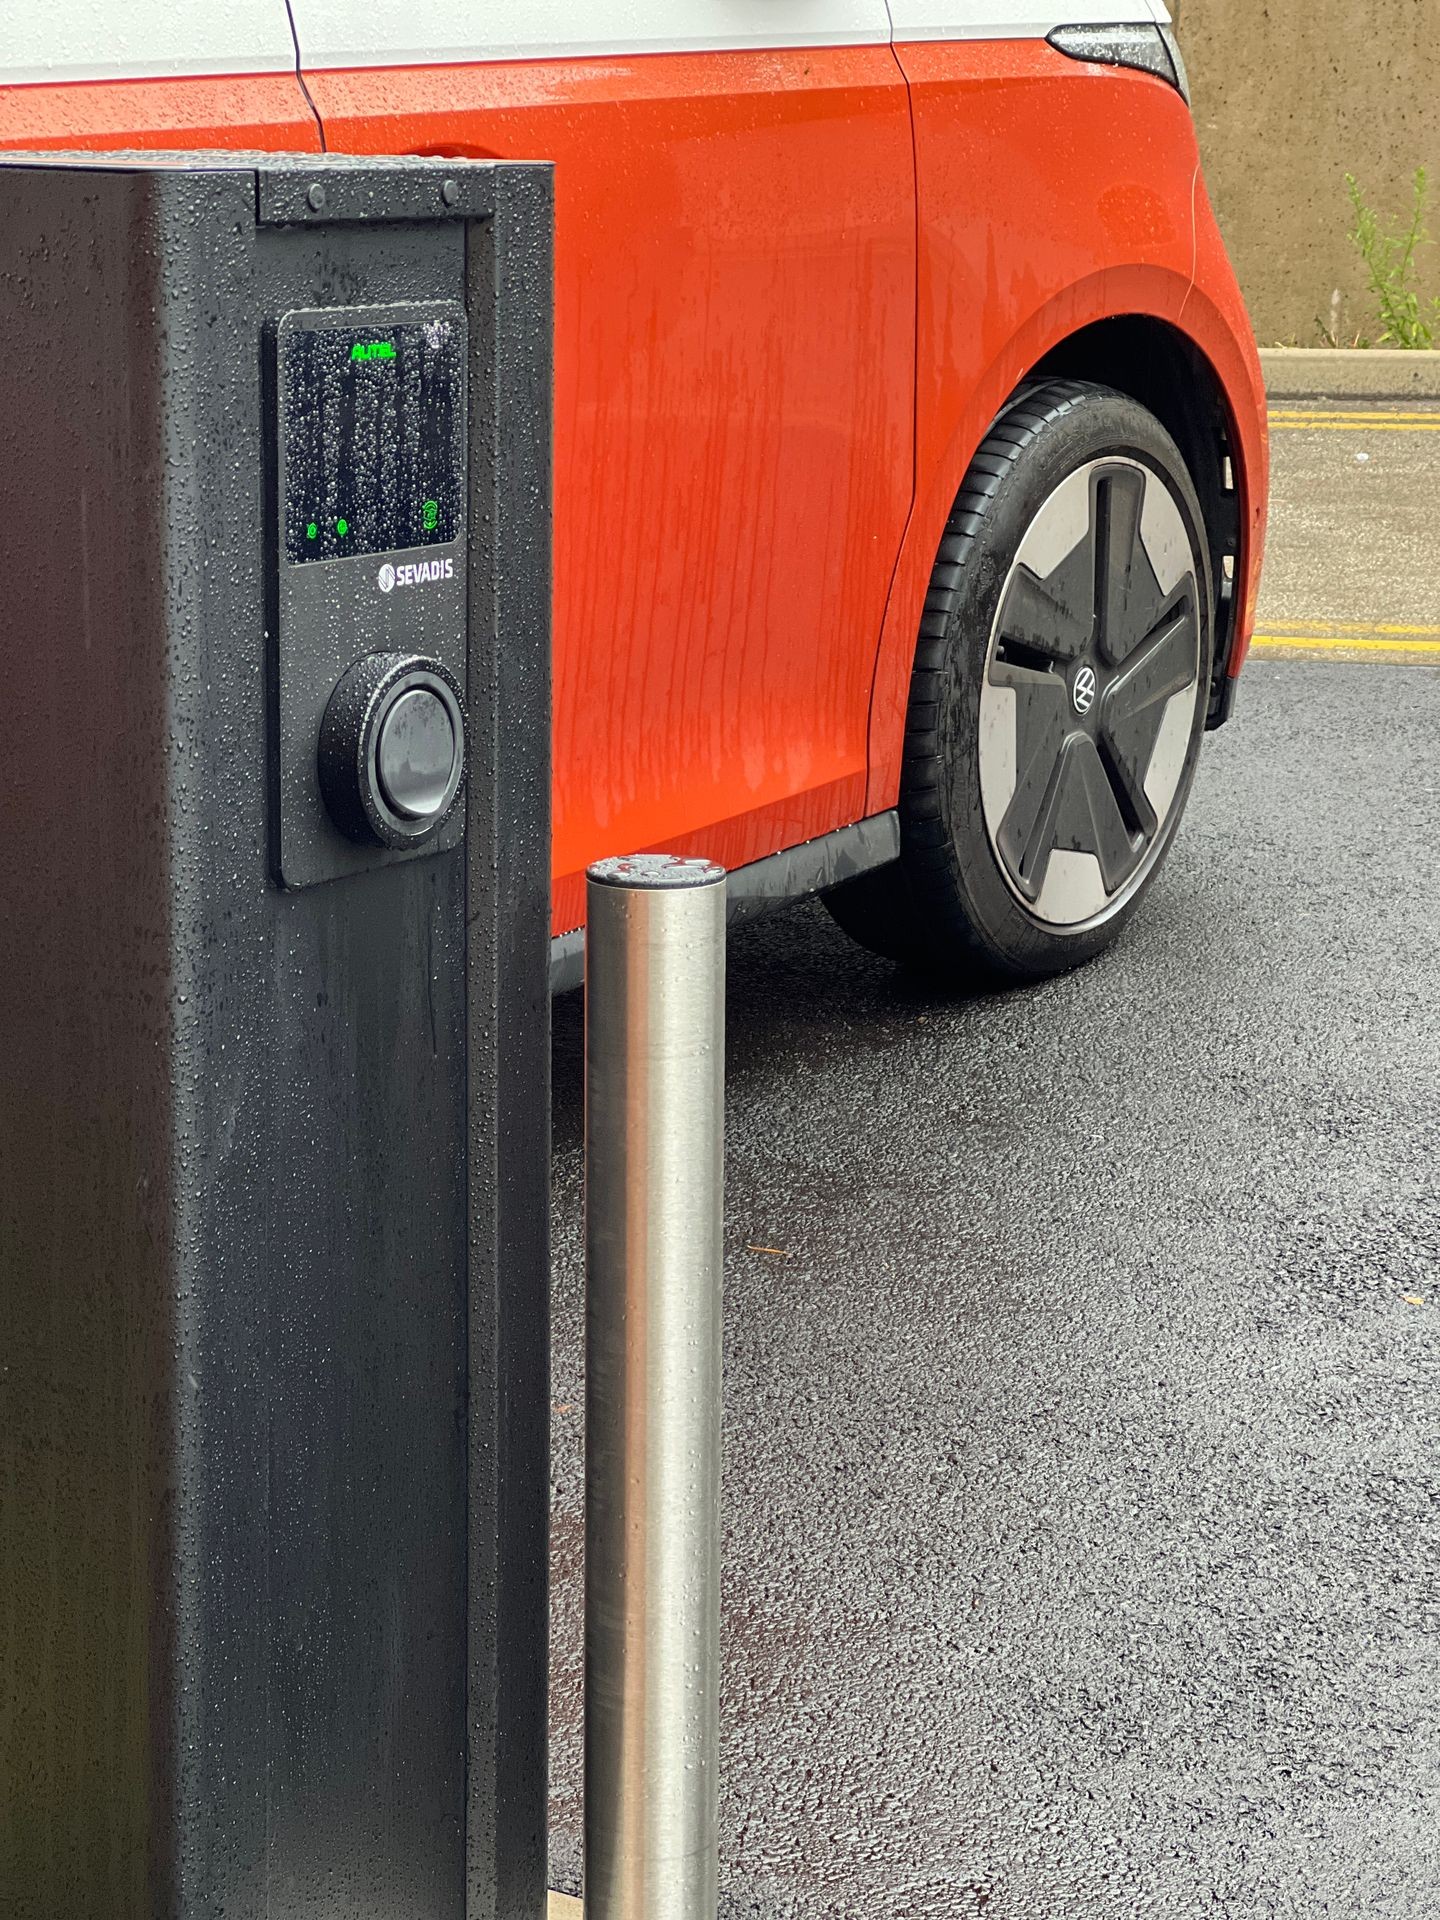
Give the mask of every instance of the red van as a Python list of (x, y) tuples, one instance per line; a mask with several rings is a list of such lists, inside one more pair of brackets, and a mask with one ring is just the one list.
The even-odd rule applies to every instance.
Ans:
[(554, 917), (556, 983), (578, 977), (584, 867), (599, 855), (648, 849), (702, 852), (728, 865), (739, 905), (823, 891), (841, 924), (874, 948), (952, 979), (1031, 979), (1085, 959), (1115, 935), (1163, 860), (1183, 809), (1204, 730), (1227, 718), (1252, 623), (1268, 486), (1263, 394), (1252, 335), (1202, 184), (1183, 67), (1160, 0), (585, 0), (229, 0), (219, 8), (39, 0), (12, 10), (0, 50), (0, 145), (10, 148), (213, 147), (548, 158), (557, 162)]

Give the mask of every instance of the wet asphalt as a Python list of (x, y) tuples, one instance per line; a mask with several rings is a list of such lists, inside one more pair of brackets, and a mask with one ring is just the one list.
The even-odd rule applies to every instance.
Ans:
[[(776, 916), (731, 938), (729, 1001), (722, 1904), (725, 1916), (972, 1916), (993, 1920), (1132, 1920), (1134, 1916), (1440, 1917), (1440, 660), (1254, 659), (1233, 725), (1209, 738), (1185, 826), (1145, 909), (1113, 950), (1083, 972), (1016, 995), (947, 1004), (850, 944), (816, 904)], [(552, 1885), (580, 1891), (581, 1009), (577, 994), (557, 1004)]]

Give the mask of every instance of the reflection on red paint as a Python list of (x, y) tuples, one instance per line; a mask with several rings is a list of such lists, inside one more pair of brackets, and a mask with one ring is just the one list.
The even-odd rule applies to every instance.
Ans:
[(906, 92), (888, 48), (723, 54), (449, 69), (442, 89), (430, 70), (317, 74), (309, 81), (333, 148), (374, 152), (462, 146), (556, 160), (555, 793), (556, 926), (578, 921), (584, 865), (612, 849), (696, 844), (733, 866), (857, 817), (863, 809), (870, 688), (876, 642), (911, 496), (914, 322), (912, 155)]

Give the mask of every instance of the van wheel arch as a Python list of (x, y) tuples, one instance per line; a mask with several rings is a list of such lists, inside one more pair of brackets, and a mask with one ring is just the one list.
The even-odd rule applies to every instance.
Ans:
[(1134, 314), (1094, 322), (1054, 346), (1030, 372), (1021, 390), (1045, 378), (1077, 380), (1105, 386), (1133, 398), (1163, 424), (1183, 456), (1198, 496), (1210, 547), (1212, 598), (1215, 624), (1209, 726), (1217, 725), (1225, 716), (1222, 699), (1239, 608), (1235, 586), (1244, 510), (1224, 387), (1209, 360), (1181, 330), (1153, 316)]

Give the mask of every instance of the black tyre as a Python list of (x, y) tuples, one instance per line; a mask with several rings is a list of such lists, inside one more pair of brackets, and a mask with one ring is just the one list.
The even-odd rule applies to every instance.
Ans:
[(901, 859), (835, 890), (826, 899), (839, 924), (871, 949), (960, 986), (983, 986), (1034, 980), (1076, 966), (1107, 946), (1136, 907), (1171, 845), (1193, 777), (1208, 703), (1213, 621), (1203, 516), (1184, 459), (1164, 427), (1137, 402), (1106, 387), (1053, 380), (1022, 390), (1000, 416), (975, 458), (948, 523), (927, 594), (909, 697), (900, 797)]

